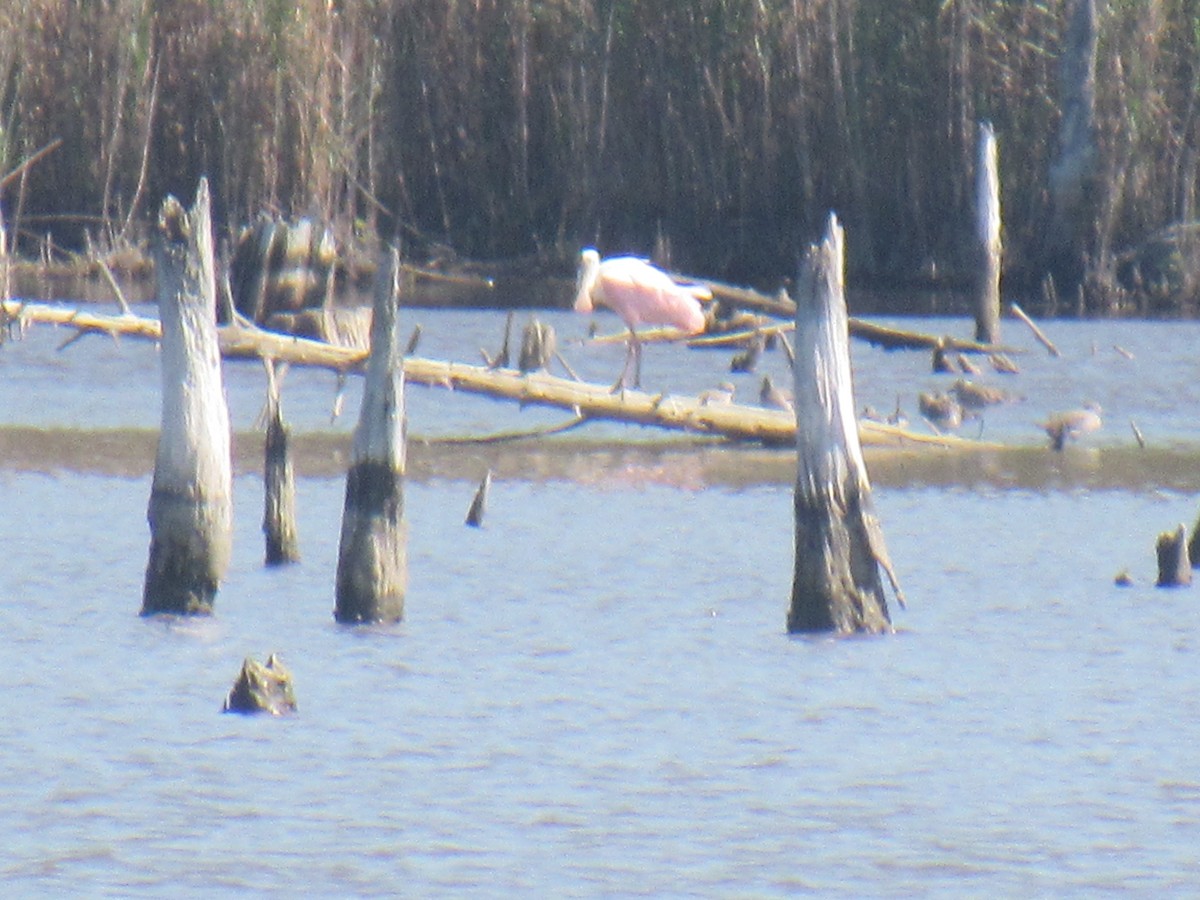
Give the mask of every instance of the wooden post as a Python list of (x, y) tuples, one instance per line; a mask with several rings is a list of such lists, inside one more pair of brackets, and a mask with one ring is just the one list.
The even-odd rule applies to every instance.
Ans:
[(222, 382), (220, 354), (214, 316), (216, 297), (208, 183), (201, 180), (191, 212), (186, 212), (174, 197), (166, 198), (160, 212), (155, 257), (161, 324), (162, 417), (148, 512), (151, 541), (144, 586), (142, 613), (209, 614), (229, 560), (232, 539), (231, 444), (229, 417)]
[(1162, 532), (1157, 539), (1156, 550), (1158, 565), (1158, 578), (1156, 587), (1170, 587), (1187, 586), (1191, 584), (1191, 566), (1185, 526), (1181, 523), (1174, 532)]
[(394, 249), (380, 265), (374, 290), (371, 349), (366, 368), (363, 401), (353, 440), (347, 483), (337, 571), (335, 619), (345, 624), (400, 620), (403, 614), (406, 579), (406, 528), (403, 496), (405, 465), (404, 369), (396, 338), (399, 263)]
[(881, 633), (892, 629), (879, 571), (882, 566), (903, 604), (874, 509), (857, 429), (851, 377), (847, 315), (844, 293), (844, 240), (842, 228), (831, 213), (823, 242), (809, 248), (800, 266), (796, 317), (795, 404), (797, 423), (798, 476), (795, 491), (795, 561), (792, 594), (787, 623), (789, 632), (829, 631)]
[(976, 180), (976, 232), (979, 258), (975, 297), (975, 341), (992, 344), (999, 342), (1000, 325), (1001, 229), (1001, 209), (1000, 204), (997, 147), (993, 129), (988, 121), (979, 125), (979, 141)]
[(264, 508), (263, 529), (265, 537), (265, 563), (269, 566), (288, 564), (300, 560), (295, 517), (295, 493), (294, 472), (289, 443), (289, 434), (283, 420), (279, 380), (276, 378), (273, 361), (265, 360), (268, 377), (267, 429), (264, 447)]

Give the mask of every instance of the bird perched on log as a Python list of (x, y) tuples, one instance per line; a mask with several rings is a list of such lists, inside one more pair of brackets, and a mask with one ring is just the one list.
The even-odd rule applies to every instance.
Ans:
[(607, 307), (618, 315), (629, 330), (628, 350), (622, 373), (612, 388), (615, 393), (626, 385), (630, 364), (634, 365), (633, 387), (639, 387), (642, 349), (636, 330), (640, 325), (658, 325), (675, 327), (687, 335), (699, 334), (705, 327), (705, 319), (699, 300), (712, 298), (711, 290), (703, 286), (679, 284), (644, 259), (633, 257), (614, 257), (602, 261), (596, 249), (587, 248), (582, 251), (574, 310), (581, 313), (591, 312), (596, 304)]
[(794, 402), (793, 393), (775, 385), (770, 375), (765, 375), (762, 380), (760, 391), (760, 402), (764, 407), (781, 409), (790, 413), (794, 412)]
[(962, 406), (950, 395), (940, 391), (935, 392), (919, 392), (918, 397), (918, 404), (921, 415), (938, 431), (947, 430), (954, 430), (962, 425)]
[(1098, 403), (1088, 402), (1080, 409), (1055, 414), (1039, 425), (1045, 430), (1050, 439), (1052, 449), (1062, 452), (1067, 441), (1098, 430), (1102, 427), (1101, 408)]
[(736, 373), (748, 373), (753, 371), (766, 345), (766, 341), (762, 333), (756, 333), (742, 352), (735, 354), (730, 363), (730, 371)]

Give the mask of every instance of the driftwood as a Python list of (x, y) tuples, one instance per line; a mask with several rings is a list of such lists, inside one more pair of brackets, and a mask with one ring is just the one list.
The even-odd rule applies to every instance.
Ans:
[(787, 625), (789, 632), (835, 631), (877, 633), (891, 631), (891, 623), (879, 569), (886, 571), (897, 596), (901, 597), (873, 505), (868, 476), (856, 430), (843, 282), (844, 236), (836, 218), (831, 214), (824, 240), (807, 251), (799, 272), (796, 328), (795, 403), (798, 426), (796, 439), (798, 470), (795, 492), (795, 551), (793, 586)]
[(1034, 336), (1047, 350), (1051, 356), (1058, 357), (1062, 355), (1057, 347), (1045, 334), (1042, 330), (1024, 311), (1016, 302), (1010, 302), (1009, 307), (1014, 316), (1022, 322), (1030, 329)]
[(370, 352), (365, 379), (363, 401), (353, 439), (350, 468), (348, 472), (337, 568), (335, 617), (338, 622), (352, 624), (400, 620), (403, 615), (407, 575), (407, 547), (404, 494), (405, 448), (404, 368), (396, 337), (399, 265), (394, 249), (376, 273)]
[(144, 586), (142, 613), (211, 614), (214, 598), (230, 559), (232, 536), (232, 473), (230, 424), (223, 387), (213, 311), (216, 295), (208, 182), (201, 180), (191, 212), (186, 212), (174, 197), (168, 197), (161, 207), (156, 257), (161, 327), (162, 414), (148, 514), (151, 542)]
[(975, 335), (977, 341), (992, 344), (999, 340), (1000, 324), (1001, 231), (1001, 216), (997, 146), (993, 128), (989, 122), (982, 122), (979, 127), (979, 140), (976, 179), (976, 231), (978, 259), (974, 302), (976, 326)]

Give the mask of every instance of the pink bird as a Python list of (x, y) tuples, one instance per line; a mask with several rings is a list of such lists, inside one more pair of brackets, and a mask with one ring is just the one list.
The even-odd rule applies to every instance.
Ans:
[(614, 257), (602, 261), (596, 249), (588, 248), (582, 251), (574, 310), (581, 313), (589, 313), (598, 305), (606, 306), (617, 314), (629, 330), (628, 352), (620, 377), (614, 385), (614, 391), (624, 388), (631, 360), (634, 364), (634, 388), (640, 387), (641, 343), (635, 331), (639, 325), (673, 326), (687, 335), (701, 333), (705, 327), (705, 319), (699, 300), (712, 298), (711, 290), (699, 285), (681, 285), (645, 260), (634, 257)]

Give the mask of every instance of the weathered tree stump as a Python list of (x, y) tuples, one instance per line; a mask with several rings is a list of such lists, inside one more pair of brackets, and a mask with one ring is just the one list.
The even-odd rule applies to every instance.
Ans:
[(1189, 539), (1187, 548), (1190, 560), (1193, 568), (1200, 567), (1200, 518), (1198, 518), (1193, 528), (1192, 536)]
[(557, 342), (553, 327), (542, 322), (534, 317), (523, 331), (522, 341), (518, 359), (518, 370), (523, 373), (542, 370), (547, 370), (556, 350)]
[(289, 434), (283, 419), (280, 387), (272, 362), (266, 362), (268, 376), (267, 429), (264, 447), (264, 507), (263, 528), (265, 539), (265, 562), (269, 567), (296, 562), (300, 559), (296, 525), (294, 468), (289, 443)]
[(1168, 587), (1187, 586), (1191, 584), (1191, 566), (1185, 526), (1181, 523), (1174, 532), (1162, 532), (1157, 539), (1156, 550), (1158, 565), (1157, 587)]
[(1047, 267), (1063, 297), (1074, 296), (1085, 275), (1085, 267), (1095, 229), (1100, 159), (1097, 137), (1095, 77), (1097, 62), (1098, 32), (1096, 0), (1072, 0), (1059, 65), (1059, 106), (1061, 110), (1058, 153), (1050, 168), (1049, 181), (1052, 215), (1046, 239)]
[(275, 654), (271, 654), (264, 665), (249, 657), (245, 659), (241, 670), (223, 705), (223, 712), (233, 712), (250, 714), (263, 712), (278, 716), (293, 713), (297, 710), (291, 673), (279, 660)]
[(979, 141), (976, 180), (976, 233), (979, 258), (975, 290), (975, 339), (979, 342), (993, 344), (999, 341), (1000, 327), (1001, 230), (1001, 209), (1000, 202), (997, 147), (993, 129), (990, 123), (984, 122), (979, 125)]
[(232, 540), (231, 438), (214, 313), (216, 297), (208, 185), (202, 178), (191, 213), (185, 211), (175, 198), (169, 196), (161, 206), (155, 255), (161, 326), (162, 416), (148, 513), (151, 541), (144, 586), (142, 614), (209, 614), (229, 560)]
[(879, 569), (883, 567), (903, 604), (874, 509), (856, 424), (848, 341), (848, 324), (844, 293), (844, 232), (832, 214), (822, 243), (809, 248), (800, 267), (797, 298), (794, 396), (797, 424), (798, 475), (795, 491), (795, 558), (793, 588), (787, 623), (789, 632), (839, 631), (881, 633), (892, 629)]
[(333, 290), (337, 250), (331, 231), (306, 218), (290, 223), (263, 217), (255, 224), (244, 229), (238, 239), (230, 265), (230, 287), (236, 311), (261, 326), (274, 314), (327, 307)]
[(403, 614), (407, 576), (406, 529), (404, 502), (405, 446), (404, 369), (396, 338), (399, 266), (396, 252), (391, 250), (379, 268), (374, 289), (371, 349), (366, 367), (363, 403), (354, 435), (346, 491), (337, 570), (335, 619), (343, 623), (362, 623), (400, 620)]

